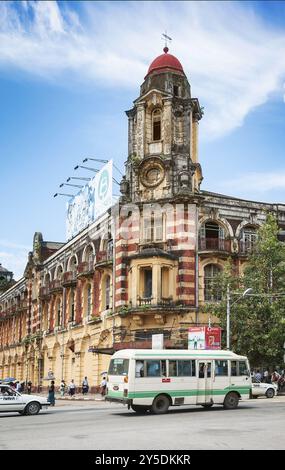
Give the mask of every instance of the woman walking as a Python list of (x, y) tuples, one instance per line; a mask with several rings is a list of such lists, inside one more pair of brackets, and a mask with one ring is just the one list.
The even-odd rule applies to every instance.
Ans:
[(48, 388), (48, 401), (50, 402), (51, 406), (54, 406), (55, 404), (55, 383), (52, 379), (51, 383)]

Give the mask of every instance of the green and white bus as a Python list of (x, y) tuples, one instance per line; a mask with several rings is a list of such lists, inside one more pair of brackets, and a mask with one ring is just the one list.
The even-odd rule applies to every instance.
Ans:
[(169, 406), (192, 405), (200, 405), (208, 409), (214, 404), (223, 405), (225, 409), (236, 409), (240, 400), (249, 399), (251, 391), (251, 382), (250, 369), (247, 357), (238, 355), (230, 351), (222, 350), (160, 350), (148, 349), (141, 350), (128, 349), (118, 351), (112, 356), (108, 372), (106, 400), (125, 404), (137, 413), (144, 413), (150, 410), (156, 414), (167, 413)]

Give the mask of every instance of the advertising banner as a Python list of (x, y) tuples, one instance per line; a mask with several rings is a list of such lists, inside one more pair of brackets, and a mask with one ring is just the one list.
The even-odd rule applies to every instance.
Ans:
[(188, 330), (188, 349), (221, 349), (221, 327), (190, 327)]
[(68, 241), (93, 222), (109, 208), (111, 207), (113, 202), (112, 191), (112, 160), (110, 160), (96, 175), (91, 181), (86, 184), (79, 193), (69, 200), (67, 204), (66, 233)]

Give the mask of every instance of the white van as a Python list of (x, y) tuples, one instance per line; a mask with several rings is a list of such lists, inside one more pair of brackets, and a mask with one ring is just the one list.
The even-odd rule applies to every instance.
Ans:
[(129, 349), (116, 352), (112, 357), (108, 371), (106, 400), (125, 404), (138, 413), (145, 413), (149, 410), (156, 414), (167, 413), (169, 406), (190, 405), (200, 405), (209, 409), (213, 404), (223, 405), (225, 409), (236, 409), (240, 399), (249, 399), (251, 390), (251, 380), (249, 363), (245, 356), (240, 356), (230, 351), (220, 350), (137, 350)]

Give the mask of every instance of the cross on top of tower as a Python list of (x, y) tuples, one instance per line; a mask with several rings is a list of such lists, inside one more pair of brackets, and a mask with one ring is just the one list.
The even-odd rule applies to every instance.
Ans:
[(172, 41), (172, 38), (167, 35), (167, 31), (164, 31), (166, 32), (162, 34), (162, 37), (165, 43), (165, 46), (163, 50), (166, 54), (169, 50), (168, 46), (168, 42)]

